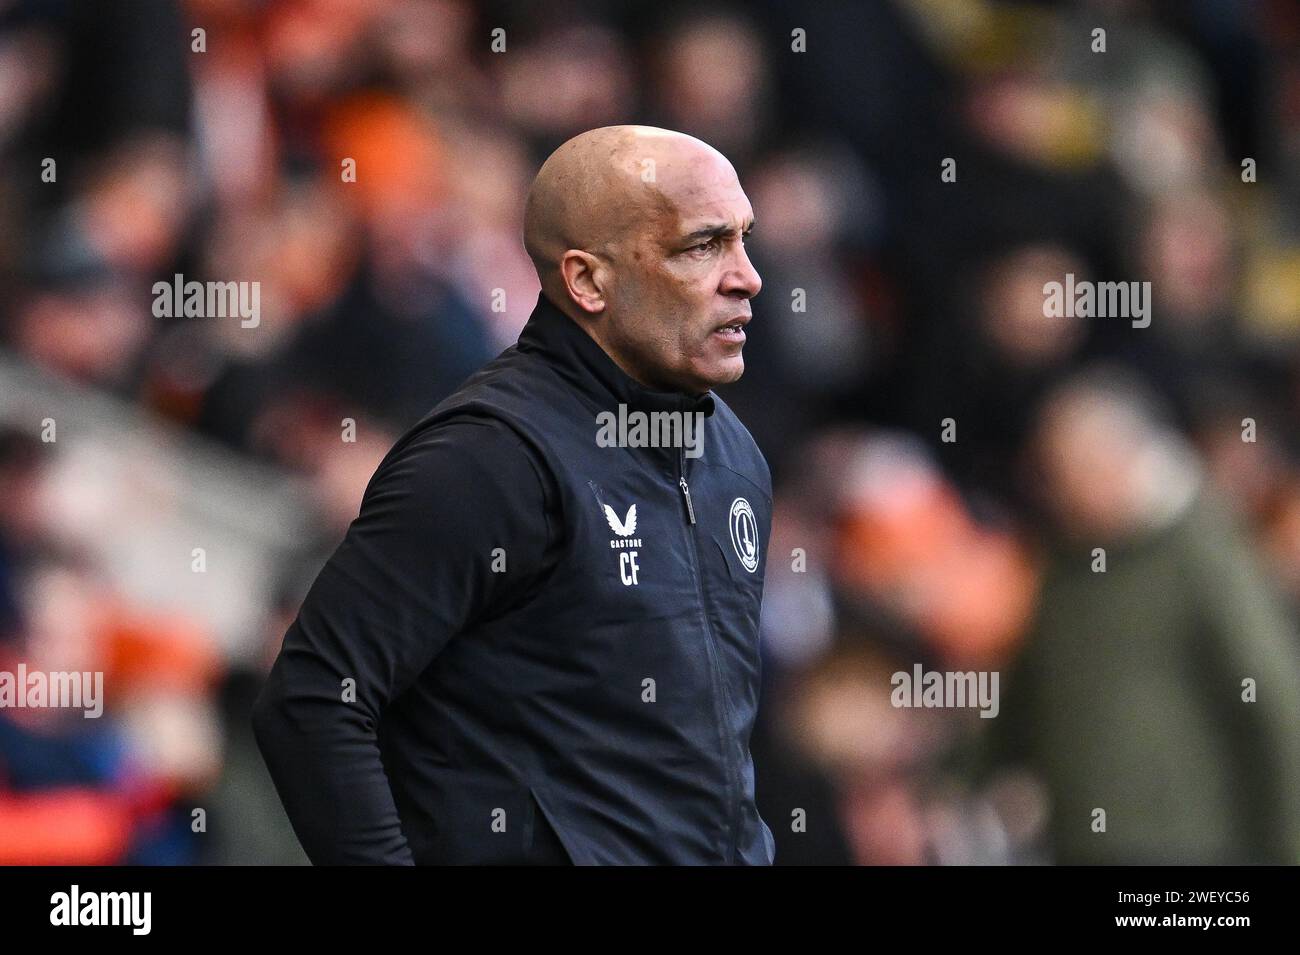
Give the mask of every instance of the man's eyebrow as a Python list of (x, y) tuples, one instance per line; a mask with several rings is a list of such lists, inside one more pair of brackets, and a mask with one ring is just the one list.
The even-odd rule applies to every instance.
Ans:
[[(705, 226), (682, 237), (682, 242), (690, 242), (717, 237), (727, 237), (735, 234), (735, 230), (730, 224), (721, 223)], [(747, 234), (753, 229), (755, 224), (754, 220), (750, 220), (749, 224), (743, 229), (743, 233)]]

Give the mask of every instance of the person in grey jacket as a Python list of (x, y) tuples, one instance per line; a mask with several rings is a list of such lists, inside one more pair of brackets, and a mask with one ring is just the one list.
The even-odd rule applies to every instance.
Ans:
[(1046, 843), (1052, 859), (1064, 864), (1294, 864), (1300, 862), (1300, 638), (1275, 587), (1232, 514), (1211, 488), (1191, 446), (1169, 425), (1153, 397), (1133, 379), (1112, 369), (1091, 369), (1052, 392), (1038, 419), (1033, 445), (1057, 532), (1048, 560), (1037, 612), (1022, 652), (1005, 678), (1000, 713), (989, 730), (986, 765), (1028, 768), (1042, 780), (1051, 805)]

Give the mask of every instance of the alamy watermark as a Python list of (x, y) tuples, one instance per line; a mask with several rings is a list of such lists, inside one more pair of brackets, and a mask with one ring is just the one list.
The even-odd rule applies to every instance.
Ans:
[(36, 670), (29, 671), (24, 663), (19, 663), (16, 672), (0, 670), (0, 708), (60, 708), (83, 709), (85, 718), (99, 718), (103, 711), (103, 671), (59, 671), (47, 672)]
[(115, 926), (130, 927), (134, 935), (149, 935), (151, 930), (151, 911), (152, 893), (148, 891), (81, 891), (79, 884), (72, 884), (69, 891), (53, 893), (50, 898), (51, 909), (49, 918), (51, 926)]
[(921, 664), (915, 664), (912, 673), (900, 670), (891, 676), (891, 704), (897, 708), (956, 708), (979, 707), (981, 718), (995, 718), (999, 711), (999, 671), (924, 671)]
[(617, 413), (608, 410), (596, 415), (597, 429), (596, 440), (598, 447), (623, 447), (684, 448), (685, 457), (698, 458), (703, 454), (704, 413), (675, 411), (629, 411), (625, 404), (619, 404)]
[(1111, 317), (1130, 318), (1132, 327), (1143, 328), (1149, 326), (1151, 319), (1151, 282), (1094, 282), (1087, 280), (1076, 281), (1074, 273), (1066, 273), (1065, 283), (1054, 281), (1045, 283), (1043, 287), (1044, 300), (1043, 315), (1049, 318), (1073, 317), (1084, 318), (1106, 318)]
[(212, 318), (241, 317), (241, 327), (252, 328), (260, 325), (260, 281), (220, 281), (185, 281), (182, 274), (176, 272), (171, 283), (164, 281), (155, 282), (152, 288), (154, 299), (152, 311), (154, 316), (160, 318), (174, 318), (185, 317)]

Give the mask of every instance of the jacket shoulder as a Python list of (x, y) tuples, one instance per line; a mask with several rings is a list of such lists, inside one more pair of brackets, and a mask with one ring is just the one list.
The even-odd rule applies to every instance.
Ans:
[(538, 447), (533, 430), (521, 426), (521, 415), (531, 406), (550, 403), (544, 392), (550, 385), (550, 375), (534, 361), (512, 346), (468, 378), (452, 393), (401, 434), (381, 463), (378, 470), (402, 453), (403, 449), (420, 440), (431, 431), (453, 423), (478, 423), (493, 433), (493, 444), (501, 448), (512, 447), (526, 456), (542, 478), (546, 471), (544, 449)]
[(713, 428), (706, 427), (707, 438), (717, 441), (721, 454), (716, 463), (732, 468), (758, 485), (771, 500), (772, 486), (770, 468), (768, 462), (747, 428), (726, 402), (714, 392)]

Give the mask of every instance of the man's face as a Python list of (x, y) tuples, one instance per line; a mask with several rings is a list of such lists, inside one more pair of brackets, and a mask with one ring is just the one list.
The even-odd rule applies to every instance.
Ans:
[(700, 153), (658, 161), (656, 182), (647, 186), (653, 198), (629, 235), (612, 249), (614, 281), (607, 291), (606, 335), (636, 377), (652, 387), (696, 393), (737, 380), (745, 370), (742, 352), (746, 337), (743, 325), (751, 317), (750, 300), (761, 289), (761, 279), (748, 259), (743, 240), (753, 224), (753, 211), (729, 163), (717, 155)]

